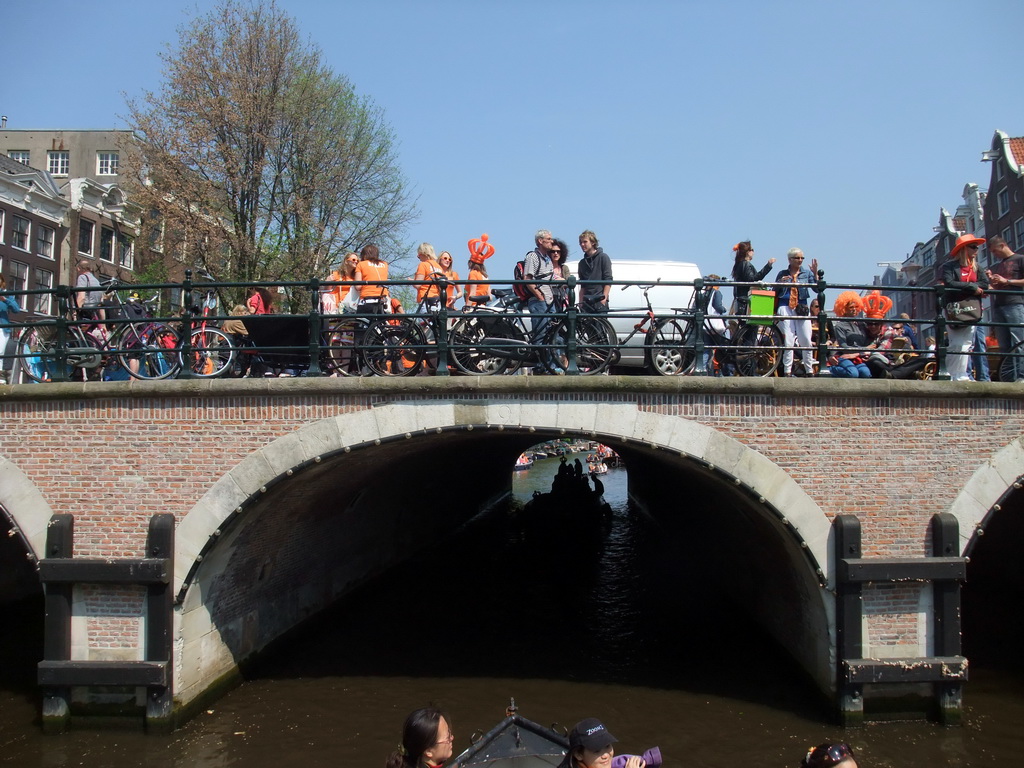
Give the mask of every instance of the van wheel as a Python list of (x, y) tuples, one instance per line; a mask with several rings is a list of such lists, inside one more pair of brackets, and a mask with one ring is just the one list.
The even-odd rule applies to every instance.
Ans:
[(673, 319), (666, 319), (659, 322), (647, 335), (645, 340), (646, 354), (646, 367), (653, 374), (663, 376), (680, 376), (689, 373), (694, 367), (694, 345), (687, 327)]

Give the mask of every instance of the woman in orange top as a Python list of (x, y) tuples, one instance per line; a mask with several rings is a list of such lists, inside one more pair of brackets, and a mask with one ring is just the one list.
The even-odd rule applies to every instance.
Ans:
[(359, 294), (358, 313), (383, 313), (388, 294), (387, 286), (382, 283), (388, 279), (388, 264), (380, 258), (379, 249), (375, 244), (370, 244), (361, 249), (361, 260), (356, 268), (355, 281), (378, 281), (382, 284), (363, 285), (358, 287)]
[[(355, 280), (355, 273), (360, 259), (357, 253), (348, 252), (341, 265), (340, 269), (332, 272), (330, 278), (331, 282), (349, 282)], [(335, 299), (335, 304), (339, 311), (346, 312), (346, 299), (351, 290), (351, 286), (341, 284), (333, 287), (331, 291)], [(355, 302), (349, 304), (347, 311), (352, 311)]]
[(420, 261), (415, 274), (415, 280), (420, 281), (416, 287), (416, 299), (418, 307), (425, 311), (435, 311), (439, 308), (440, 300), (440, 291), (433, 276), (440, 276), (442, 270), (435, 258), (435, 252), (433, 246), (429, 243), (424, 242), (418, 247), (417, 256)]
[[(468, 264), (469, 271), (467, 279), (470, 281), (488, 280), (489, 278), (484, 262), (478, 255), (472, 254)], [(471, 306), (470, 298), (476, 296), (490, 296), (490, 288), (489, 284), (481, 284), (477, 285), (467, 285), (464, 292), (465, 306)]]
[(453, 259), (449, 252), (443, 251), (438, 260), (441, 272), (449, 282), (446, 292), (446, 306), (450, 309), (454, 309), (456, 299), (462, 296), (462, 289), (455, 283), (460, 279), (458, 274), (453, 268)]

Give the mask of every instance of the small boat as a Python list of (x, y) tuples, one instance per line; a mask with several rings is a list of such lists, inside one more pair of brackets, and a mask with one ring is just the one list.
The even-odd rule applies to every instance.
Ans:
[(608, 467), (603, 461), (599, 460), (597, 461), (588, 463), (588, 468), (591, 475), (602, 475), (608, 473)]
[(506, 711), (506, 718), (489, 731), (475, 740), (471, 746), (456, 758), (451, 765), (457, 768), (481, 768), (485, 766), (500, 766), (510, 768), (549, 768), (560, 764), (568, 750), (568, 739), (552, 729), (542, 726), (519, 715), (513, 699)]
[(523, 453), (518, 458), (514, 466), (514, 470), (517, 471), (529, 469), (534, 463), (534, 458)]

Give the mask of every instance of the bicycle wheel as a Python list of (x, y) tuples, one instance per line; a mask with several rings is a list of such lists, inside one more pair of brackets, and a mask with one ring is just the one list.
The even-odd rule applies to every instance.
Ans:
[(191, 335), (192, 350), (189, 364), (193, 376), (204, 378), (213, 378), (221, 376), (230, 369), (235, 356), (235, 352), (227, 335), (218, 329), (209, 327), (194, 329)]
[(59, 367), (55, 356), (57, 347), (56, 338), (56, 328), (53, 324), (27, 325), (22, 331), (18, 340), (18, 350), (21, 368), (25, 376), (35, 382), (44, 382), (69, 379), (73, 368), (68, 364)]
[[(601, 317), (578, 317), (575, 324), (576, 358), (577, 367), (582, 375), (595, 375), (601, 373), (607, 369), (616, 355), (617, 336), (609, 322)], [(563, 320), (551, 326), (552, 330), (547, 335), (546, 344), (552, 345), (552, 349), (547, 350), (553, 367), (557, 370), (564, 370), (568, 368), (569, 361), (567, 357), (568, 350), (569, 328), (568, 320)]]
[(329, 328), (326, 335), (326, 348), (323, 354), (322, 368), (330, 375), (336, 375), (341, 377), (360, 376), (368, 372), (364, 366), (358, 344), (364, 325), (362, 321), (354, 318), (343, 318), (332, 324)]
[(506, 339), (522, 342), (524, 338), (515, 325), (500, 317), (490, 317), (478, 316), (486, 313), (474, 313), (457, 321), (449, 335), (449, 356), (458, 371), (465, 374), (486, 376), (510, 373), (517, 369), (520, 363), (500, 354), (493, 343), (486, 347), (482, 346), (485, 338), (494, 339)]
[(735, 355), (737, 374), (743, 376), (752, 376), (767, 377), (775, 374), (780, 365), (784, 349), (784, 339), (780, 330), (774, 325), (769, 326), (748, 324), (740, 330), (735, 339)]
[(681, 323), (673, 318), (666, 318), (658, 321), (645, 337), (646, 357), (646, 366), (652, 373), (662, 376), (679, 376), (689, 374), (695, 366), (695, 345), (690, 328), (685, 322)]
[(1007, 353), (1003, 357), (1000, 363), (999, 372), (999, 381), (1004, 382), (1014, 382), (1024, 379), (1024, 341), (1016, 345)]
[(374, 319), (367, 329), (363, 339), (363, 354), (366, 365), (376, 376), (411, 376), (418, 372), (425, 356), (425, 338), (419, 328), (411, 320), (387, 318)]
[(179, 340), (177, 332), (168, 325), (161, 323), (149, 323), (143, 326), (130, 326), (117, 338), (117, 355), (121, 365), (133, 378), (144, 380), (161, 380), (176, 375), (180, 369)]

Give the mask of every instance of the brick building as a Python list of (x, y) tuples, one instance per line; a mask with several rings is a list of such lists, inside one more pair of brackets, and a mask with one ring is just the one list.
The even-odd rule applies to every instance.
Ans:
[(1024, 137), (1011, 138), (1004, 131), (996, 130), (989, 150), (982, 153), (982, 161), (992, 163), (989, 193), (984, 209), (985, 226), (983, 235), (987, 238), (999, 235), (1016, 251), (1024, 250)]
[[(59, 277), (61, 248), (67, 237), (68, 230), (66, 222), (71, 205), (47, 172), (28, 167), (5, 156), (0, 156), (0, 268), (10, 290), (50, 289), (56, 285)], [(27, 314), (17, 319), (51, 315), (56, 311), (50, 295), (29, 296), (20, 294), (16, 299)]]

